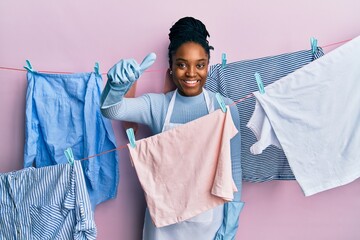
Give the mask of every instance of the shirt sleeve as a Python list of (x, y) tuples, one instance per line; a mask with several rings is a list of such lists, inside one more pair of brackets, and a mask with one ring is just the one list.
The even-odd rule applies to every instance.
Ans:
[(171, 95), (151, 93), (142, 95), (142, 96), (134, 98), (126, 98), (124, 96), (129, 86), (125, 86), (121, 87), (121, 84), (116, 84), (115, 88), (108, 80), (102, 93), (100, 109), (103, 116), (110, 119), (139, 123), (149, 126), (153, 132), (158, 132), (161, 128), (166, 111)]
[[(74, 228), (73, 232), (73, 236), (74, 240), (95, 240), (97, 236), (97, 229), (94, 218), (94, 213), (91, 207), (91, 204), (88, 193), (86, 189), (86, 185), (82, 168), (80, 161), (75, 161), (73, 164), (72, 178), (72, 182), (70, 192), (70, 197), (65, 201), (65, 205), (70, 205), (74, 204), (76, 221), (77, 222)], [(70, 198), (72, 194), (75, 195), (75, 199)]]
[(232, 201), (225, 204), (224, 205), (224, 219), (222, 224), (215, 236), (214, 240), (231, 240), (235, 239), (239, 223), (239, 216), (244, 204), (243, 202)]
[(232, 173), (234, 181), (238, 190), (239, 191), (234, 193), (234, 200), (230, 202), (224, 203), (224, 215), (223, 222), (216, 234), (214, 240), (224, 240), (235, 239), (239, 223), (239, 216), (244, 204), (241, 200), (242, 182), (241, 154), (241, 148), (240, 119), (237, 107), (231, 99), (225, 98), (225, 103), (230, 106), (231, 114), (233, 121), (235, 125), (239, 132), (231, 139), (231, 153)]

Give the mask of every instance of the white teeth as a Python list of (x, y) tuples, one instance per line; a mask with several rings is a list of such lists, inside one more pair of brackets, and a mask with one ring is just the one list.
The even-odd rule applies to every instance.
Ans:
[(198, 82), (197, 80), (193, 81), (185, 80), (186, 83), (190, 84), (194, 84)]

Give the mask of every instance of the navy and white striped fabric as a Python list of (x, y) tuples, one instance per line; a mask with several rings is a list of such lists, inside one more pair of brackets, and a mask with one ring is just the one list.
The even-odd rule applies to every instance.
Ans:
[(28, 240), (69, 240), (75, 239), (79, 240), (96, 239), (97, 233), (92, 210), (88, 194), (86, 190), (86, 186), (80, 161), (75, 161), (73, 165), (63, 164), (40, 168), (26, 168), (18, 171), (0, 174), (0, 239), (13, 240), (17, 239)]
[[(258, 71), (265, 86), (291, 73), (318, 58), (324, 55), (322, 48), (317, 48), (314, 54), (311, 50), (307, 50), (256, 59), (239, 61), (227, 64), (223, 69), (221, 64), (211, 65), (205, 86), (208, 90), (221, 93), (223, 96), (228, 97), (235, 102), (255, 91), (259, 91), (254, 75)], [(246, 126), (254, 110), (255, 102), (255, 98), (253, 97), (237, 103), (240, 119), (241, 145), (241, 154), (243, 174), (243, 180), (251, 182), (261, 182), (273, 180), (294, 180), (295, 178), (283, 151), (273, 146), (268, 147), (261, 155), (252, 155), (250, 152), (250, 146), (256, 142), (255, 136)]]

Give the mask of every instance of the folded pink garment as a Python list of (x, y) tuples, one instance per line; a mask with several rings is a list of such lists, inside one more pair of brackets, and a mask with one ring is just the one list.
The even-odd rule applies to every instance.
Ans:
[(188, 123), (151, 137), (137, 141), (134, 149), (128, 144), (129, 151), (139, 179), (144, 190), (147, 203), (151, 217), (156, 227), (160, 227), (183, 221), (233, 199), (233, 193), (237, 190), (232, 177), (231, 163), (230, 140), (238, 132), (232, 120), (229, 107), (224, 114), (220, 109)]

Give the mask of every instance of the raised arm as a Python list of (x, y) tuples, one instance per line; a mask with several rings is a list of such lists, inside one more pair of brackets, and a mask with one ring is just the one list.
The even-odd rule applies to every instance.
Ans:
[(151, 53), (146, 56), (140, 65), (133, 59), (122, 59), (111, 68), (108, 72), (108, 80), (101, 95), (101, 112), (106, 117), (112, 119), (144, 123), (146, 116), (149, 112), (149, 100), (146, 95), (141, 97), (128, 99), (124, 97), (131, 87), (144, 71), (154, 63), (156, 57), (155, 53)]

